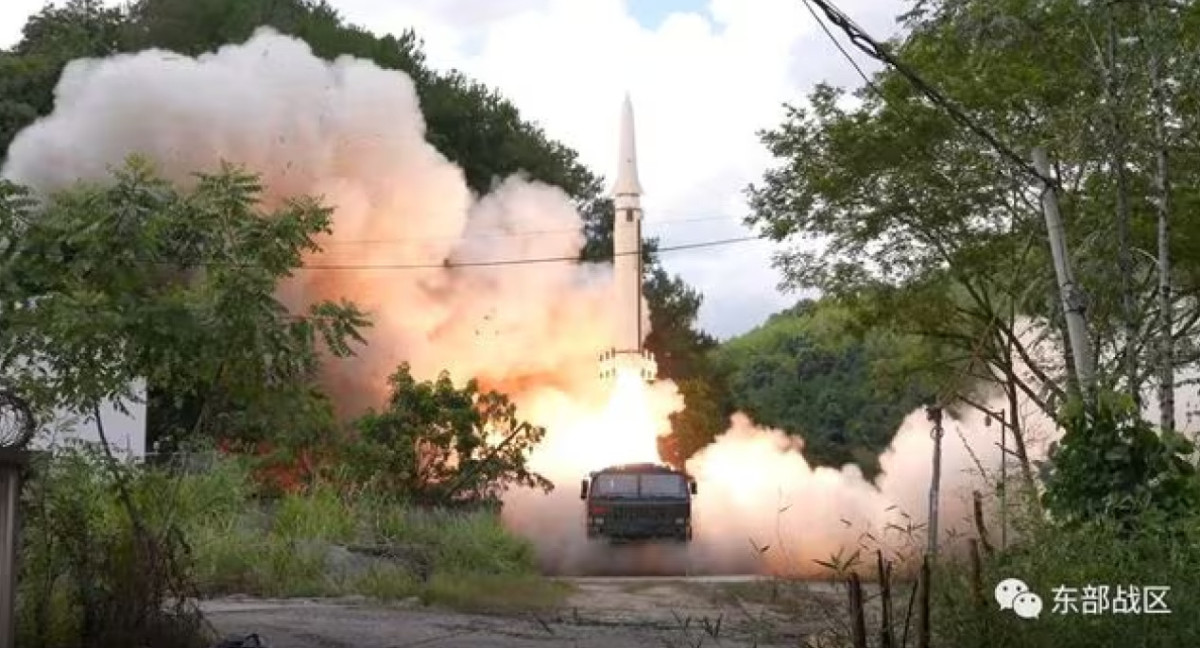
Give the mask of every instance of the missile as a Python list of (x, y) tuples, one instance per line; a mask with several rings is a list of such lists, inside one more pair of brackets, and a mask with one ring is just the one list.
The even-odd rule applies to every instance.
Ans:
[(648, 383), (657, 377), (657, 362), (643, 346), (648, 318), (643, 303), (642, 223), (643, 215), (640, 199), (642, 190), (638, 175), (632, 102), (627, 93), (622, 107), (619, 146), (619, 162), (613, 190), (614, 216), (613, 238), (614, 300), (617, 328), (613, 347), (600, 356), (601, 378), (612, 379), (624, 371), (635, 373)]

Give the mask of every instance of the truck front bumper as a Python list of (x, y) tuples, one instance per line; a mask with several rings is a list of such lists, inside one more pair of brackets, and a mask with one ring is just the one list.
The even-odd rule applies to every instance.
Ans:
[(621, 540), (674, 539), (684, 541), (691, 540), (692, 534), (690, 520), (683, 518), (668, 521), (627, 519), (618, 521), (611, 521), (600, 518), (594, 518), (588, 522), (588, 538), (606, 537)]

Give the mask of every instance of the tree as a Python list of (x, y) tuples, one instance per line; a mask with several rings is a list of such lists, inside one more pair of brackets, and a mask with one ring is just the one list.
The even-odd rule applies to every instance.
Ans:
[[(785, 251), (776, 260), (791, 284), (849, 298), (865, 294), (889, 305), (881, 321), (937, 341), (946, 351), (935, 363), (952, 397), (972, 396), (953, 384), (961, 374), (1026, 397), (1053, 417), (1065, 393), (1069, 353), (1048, 361), (1039, 349), (1052, 342), (1065, 350), (1061, 312), (1046, 247), (1036, 181), (1012, 160), (955, 122), (900, 74), (887, 69), (856, 94), (859, 105), (847, 107), (842, 91), (822, 85), (809, 98), (809, 107), (792, 107), (783, 126), (763, 134), (764, 141), (782, 163), (750, 190), (755, 214), (749, 220), (777, 241), (814, 237), (830, 241), (823, 253)], [(905, 18), (908, 34), (891, 51), (1015, 152), (1046, 145), (1054, 155), (1064, 217), (1077, 277), (1087, 294), (1090, 331), (1106, 386), (1134, 391), (1157, 371), (1145, 358), (1158, 315), (1152, 299), (1155, 268), (1143, 254), (1133, 254), (1132, 264), (1113, 264), (1122, 246), (1144, 251), (1154, 239), (1151, 181), (1153, 140), (1142, 100), (1151, 84), (1131, 79), (1133, 54), (1103, 55), (1111, 16), (1103, 3), (943, 0), (918, 3)], [(1173, 341), (1192, 339), (1196, 332), (1196, 285), (1180, 270), (1170, 308), (1176, 312)], [(1119, 105), (1100, 101), (1112, 60), (1122, 61)], [(1165, 109), (1182, 124), (1193, 118), (1195, 102), (1180, 91)], [(1126, 165), (1114, 164), (1112, 126), (1122, 127), (1121, 149)], [(1180, 25), (1196, 25), (1195, 6), (1174, 9)], [(1190, 135), (1172, 133), (1173, 150), (1193, 151)], [(1199, 33), (1182, 31), (1171, 38), (1182, 53)], [(1171, 201), (1194, 202), (1192, 190), (1171, 186)], [(1195, 365), (1198, 358), (1190, 349), (1174, 357), (1175, 367)], [(1169, 76), (1180, 79), (1192, 74), (1179, 55)], [(1117, 47), (1128, 41), (1127, 21), (1118, 20)], [(1127, 218), (1129, 237), (1119, 236)], [(1137, 307), (1128, 308), (1131, 290)]]
[[(157, 46), (193, 56), (248, 37), (263, 24), (306, 41), (318, 56), (331, 59), (344, 54), (366, 58), (387, 69), (401, 70), (413, 78), (419, 93), (431, 143), (462, 168), (472, 190), (486, 193), (497, 179), (516, 173), (563, 188), (575, 201), (585, 222), (586, 244), (580, 255), (583, 261), (601, 261), (612, 253), (612, 206), (603, 195), (603, 182), (579, 162), (576, 152), (548, 138), (538, 126), (522, 118), (516, 107), (499, 93), (456, 72), (440, 73), (427, 67), (418, 37), (411, 30), (381, 37), (345, 22), (328, 3), (317, 0), (139, 0), (127, 10), (99, 9), (97, 3), (77, 0), (60, 9), (47, 9), (31, 18), (23, 40), (13, 51), (0, 55), (0, 77), (0, 94), (0, 148), (5, 148), (16, 132), (52, 108), (53, 90), (64, 63), (77, 56), (98, 56)], [(699, 300), (681, 281), (655, 269), (654, 241), (645, 245), (646, 289), (655, 330), (647, 346), (666, 361), (661, 377), (682, 380), (700, 372), (695, 360), (712, 342), (694, 327)], [(185, 423), (198, 415), (199, 403), (184, 403), (185, 407), (163, 407), (162, 392), (156, 389), (152, 412), (157, 420)], [(58, 34), (87, 33), (89, 38), (59, 38)], [(8, 97), (23, 97), (20, 103), (4, 104)]]
[(416, 381), (406, 362), (388, 379), (393, 390), (383, 411), (370, 411), (355, 423), (361, 439), (349, 452), (359, 481), (423, 505), (444, 505), (481, 502), (495, 503), (510, 486), (537, 487), (549, 491), (553, 484), (527, 467), (528, 452), (543, 438), (546, 430), (518, 420), (515, 406), (501, 392), (481, 392), (473, 379), (460, 388), (455, 386), (444, 371), (435, 381)]
[(724, 343), (714, 356), (729, 384), (732, 405), (750, 415), (756, 422), (804, 437), (806, 457), (814, 464), (839, 466), (856, 462), (870, 478), (878, 473), (877, 455), (889, 445), (903, 418), (930, 397), (930, 388), (906, 369), (912, 357), (922, 351), (920, 339), (893, 334), (880, 327), (863, 327), (856, 310), (832, 300), (806, 301), (771, 317), (764, 325)]
[(71, 0), (62, 7), (48, 6), (28, 20), (23, 30), (23, 39), (11, 52), (0, 51), (0, 166), (2, 166), (8, 147), (16, 133), (39, 117), (49, 113), (53, 103), (53, 90), (65, 65), (75, 58), (106, 56), (120, 51), (129, 26), (124, 10), (104, 6), (99, 0)]
[(290, 404), (298, 411), (320, 403), (309, 389), (321, 353), (346, 356), (367, 322), (353, 304), (325, 302), (314, 304), (307, 314), (292, 314), (273, 296), (277, 282), (301, 264), (302, 253), (316, 248), (312, 237), (328, 229), (330, 210), (309, 199), (294, 199), (269, 215), (256, 208), (261, 189), (256, 177), (229, 165), (216, 174), (199, 174), (195, 188), (183, 193), (155, 175), (147, 163), (134, 159), (105, 186), (82, 186), (50, 196), (43, 207), (33, 203), (23, 189), (6, 183), (0, 196), (0, 240), (14, 242), (4, 250), (0, 276), (0, 371), (43, 407), (59, 407), (86, 414), (103, 401), (129, 399), (134, 381), (142, 378), (175, 401), (194, 397), (199, 405), (194, 419), (159, 434), (230, 434), (276, 426), (280, 421), (264, 421), (263, 404), (308, 396)]

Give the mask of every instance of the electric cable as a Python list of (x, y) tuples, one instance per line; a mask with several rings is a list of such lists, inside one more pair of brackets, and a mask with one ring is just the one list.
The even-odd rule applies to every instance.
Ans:
[[(614, 253), (595, 259), (581, 259), (578, 255), (522, 258), (454, 262), (447, 260), (440, 263), (351, 264), (325, 263), (306, 264), (287, 269), (290, 272), (300, 271), (407, 270), (463, 268), (470, 267), (497, 267), (555, 263), (601, 263), (612, 260), (618, 256), (640, 255), (640, 251)], [(654, 254), (717, 247), (758, 240), (767, 240), (761, 234), (657, 247)], [(153, 264), (186, 268), (225, 267), (259, 267), (261, 264), (240, 263), (232, 261), (207, 260), (201, 261), (171, 261), (158, 259), (144, 261)]]
[(845, 49), (809, 2), (805, 0), (803, 2), (805, 7), (813, 17), (817, 24), (833, 44), (854, 69), (863, 80), (866, 85), (882, 98), (882, 93), (871, 78), (867, 75), (858, 63), (850, 56), (849, 52)]
[[(357, 239), (333, 240), (321, 243), (322, 247), (331, 246), (356, 245), (378, 245), (401, 244), (434, 241), (457, 241), (509, 239), (516, 239), (531, 236), (578, 233), (585, 228), (575, 227), (573, 228), (558, 228), (509, 232), (497, 232), (466, 236), (419, 236), (390, 239)], [(726, 221), (733, 223), (737, 221), (736, 217), (728, 215), (659, 220), (647, 222), (648, 226), (670, 225), (692, 223)]]
[(985, 141), (997, 152), (1027, 174), (1049, 187), (1059, 188), (1058, 181), (1042, 174), (1028, 161), (999, 140), (997, 136), (975, 122), (959, 107), (896, 57), (888, 53), (881, 45), (828, 0), (801, 0), (812, 10), (810, 3), (815, 4), (826, 16), (828, 20), (838, 27), (849, 37), (852, 44), (872, 58), (890, 66), (903, 76), (920, 92), (957, 122)]
[[(569, 256), (488, 260), (486, 261), (473, 261), (414, 264), (306, 264), (297, 270), (405, 270), (474, 267), (492, 267), (556, 263), (581, 263), (580, 259), (577, 255)], [(763, 240), (762, 236), (756, 235), (707, 241), (669, 246), (658, 247), (654, 253), (670, 252), (721, 246), (756, 240)], [(640, 251), (614, 253), (603, 258), (589, 261), (594, 262), (608, 261), (618, 256), (630, 256), (640, 254)]]

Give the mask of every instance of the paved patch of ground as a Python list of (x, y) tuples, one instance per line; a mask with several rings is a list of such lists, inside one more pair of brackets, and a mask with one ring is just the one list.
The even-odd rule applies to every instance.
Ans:
[(556, 611), (498, 616), (463, 613), (421, 606), (415, 602), (387, 605), (352, 599), (330, 601), (227, 598), (204, 602), (203, 607), (210, 622), (222, 635), (258, 633), (269, 648), (401, 648), (412, 646), (447, 648), (547, 648), (551, 647), (616, 648), (651, 646), (726, 647), (757, 646), (762, 648), (804, 646), (806, 640), (825, 633), (843, 610), (844, 595), (834, 587), (813, 583), (784, 583), (747, 578), (589, 578), (572, 580), (575, 590)]

